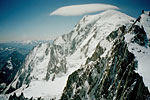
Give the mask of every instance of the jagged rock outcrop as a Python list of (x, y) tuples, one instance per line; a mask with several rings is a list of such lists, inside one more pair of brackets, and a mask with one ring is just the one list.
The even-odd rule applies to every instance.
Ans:
[(133, 44), (134, 42), (142, 46), (147, 46), (148, 39), (147, 38), (146, 32), (144, 30), (143, 25), (140, 29), (140, 26), (136, 25), (135, 25), (131, 28), (133, 28), (132, 32), (134, 33), (132, 34), (136, 34), (132, 40)]
[[(86, 16), (75, 26), (75, 28), (69, 33), (59, 37), (51, 44), (44, 43), (37, 46), (33, 49), (27, 57), (25, 62), (21, 70), (17, 74), (14, 80), (4, 92), (6, 93), (10, 88), (18, 89), (10, 94), (14, 94), (15, 93), (20, 96), (23, 91), (24, 96), (29, 98), (33, 97), (34, 98), (42, 97), (50, 99), (59, 99), (61, 95), (61, 100), (69, 100), (73, 99), (78, 100), (83, 99), (81, 100), (108, 99), (112, 99), (116, 100), (121, 99), (149, 99), (149, 92), (147, 86), (149, 86), (145, 80), (148, 72), (146, 72), (146, 75), (141, 74), (141, 70), (136, 70), (143, 67), (146, 69), (149, 63), (146, 59), (143, 65), (141, 60), (137, 57), (145, 57), (149, 58), (149, 43), (150, 35), (149, 29), (150, 25), (148, 24), (149, 20), (148, 13), (143, 13), (138, 21), (131, 17), (118, 11), (109, 10), (96, 15)], [(137, 51), (141, 50), (141, 52)], [(132, 50), (137, 49), (139, 50)]]
[(23, 55), (16, 51), (14, 51), (10, 54), (9, 54), (7, 62), (6, 61), (3, 67), (2, 65), (2, 68), (0, 70), (0, 93), (2, 93), (2, 92), (13, 80), (17, 72), (20, 68), (22, 64), (24, 59), (24, 55)]
[[(147, 35), (150, 33), (146, 33), (142, 25), (136, 25), (140, 23), (133, 23), (130, 28), (126, 28), (126, 26), (123, 26), (112, 32), (108, 35), (106, 39), (110, 42), (113, 42), (113, 45), (110, 50), (106, 55), (105, 57), (102, 56), (104, 52), (102, 52), (104, 48), (97, 48), (91, 58), (88, 58), (86, 64), (76, 71), (69, 76), (66, 87), (64, 89), (63, 93), (61, 97), (61, 100), (149, 100), (150, 98), (150, 93), (148, 89), (145, 85), (143, 81), (143, 78), (137, 73), (135, 71), (138, 67), (138, 61), (135, 57), (134, 53), (130, 52), (128, 47), (129, 43), (125, 40), (125, 36), (126, 34), (133, 35), (130, 39), (131, 43), (137, 44), (142, 47), (147, 48), (147, 46), (149, 46)], [(98, 46), (96, 47), (99, 47), (99, 43)]]
[[(142, 78), (139, 74), (135, 73), (134, 71), (137, 66), (137, 62), (135, 59), (134, 55), (130, 52), (129, 53), (127, 45), (125, 42), (123, 37), (115, 40), (115, 42), (111, 50), (106, 57), (98, 57), (93, 61), (91, 61), (84, 66), (80, 69), (76, 71), (71, 75), (69, 76), (66, 87), (65, 86), (64, 92), (60, 100), (106, 100), (146, 100), (150, 99), (150, 94), (147, 87), (146, 88), (144, 84)], [(96, 56), (93, 55), (91, 59)]]

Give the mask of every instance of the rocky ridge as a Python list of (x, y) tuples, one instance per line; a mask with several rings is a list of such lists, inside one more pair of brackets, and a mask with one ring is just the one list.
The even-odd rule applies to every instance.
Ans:
[[(80, 99), (84, 100), (91, 99), (112, 99), (116, 100), (121, 99), (149, 99), (149, 93), (148, 89), (144, 84), (141, 77), (136, 70), (139, 66), (139, 61), (136, 53), (132, 51), (133, 45), (130, 44), (134, 44), (138, 47), (135, 48), (146, 48), (145, 51), (149, 54), (149, 28), (149, 17), (148, 12), (144, 12), (141, 16), (140, 20), (135, 21), (135, 19), (122, 13), (118, 11), (113, 10), (109, 10), (102, 13), (95, 15), (85, 16), (75, 27), (71, 32), (60, 37), (55, 40), (52, 45), (48, 44), (41, 44), (35, 47), (27, 57), (22, 69), (18, 72), (14, 80), (4, 92), (5, 93), (12, 88), (19, 89), (14, 92), (19, 95), (22, 91), (26, 97), (31, 98), (31, 96), (35, 97), (35, 98), (39, 97), (54, 98), (59, 99), (60, 95), (62, 100), (71, 99)], [(37, 87), (42, 90), (35, 94), (35, 92)], [(52, 88), (57, 91), (50, 91), (51, 87)], [(144, 53), (141, 54), (144, 55)]]

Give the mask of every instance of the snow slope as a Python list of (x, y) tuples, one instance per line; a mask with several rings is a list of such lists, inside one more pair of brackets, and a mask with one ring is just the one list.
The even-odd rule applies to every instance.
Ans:
[(143, 80), (146, 86), (148, 86), (149, 92), (150, 90), (150, 76), (149, 78), (150, 74), (150, 44), (149, 46), (150, 40), (150, 16), (147, 14), (149, 14), (148, 10), (147, 13), (145, 10), (144, 14), (141, 15), (141, 17), (140, 22), (136, 22), (138, 23), (134, 24), (144, 28), (145, 33), (146, 31), (147, 41), (146, 39), (147, 43), (145, 46), (140, 46), (139, 44), (133, 43), (132, 44), (131, 39), (136, 35), (134, 34), (126, 34), (126, 40), (128, 44), (129, 50), (131, 52), (135, 55), (137, 60), (138, 60), (138, 67), (136, 71), (138, 73), (143, 77)]
[[(145, 75), (149, 75), (149, 70), (148, 69), (150, 68), (144, 68), (148, 70), (148, 71), (144, 71), (142, 66), (147, 67), (148, 67), (149, 62), (148, 61), (150, 57), (147, 53), (149, 49), (150, 45), (149, 40), (146, 35), (150, 33), (145, 32), (145, 27), (149, 22), (149, 18), (150, 16), (145, 13), (147, 12), (143, 13), (142, 17), (140, 17), (133, 23), (127, 22), (131, 20), (126, 20), (127, 24), (123, 22), (124, 24), (121, 23), (122, 21), (119, 22), (122, 25), (117, 29), (110, 32), (112, 33), (107, 33), (107, 29), (110, 30), (109, 27), (98, 32), (106, 31), (106, 33), (104, 34), (97, 34), (105, 38), (99, 39), (100, 41), (91, 57), (87, 59), (86, 64), (85, 64), (80, 68), (73, 73), (68, 77), (68, 80), (60, 100), (115, 100), (149, 100), (150, 96), (150, 93), (147, 87), (145, 87), (149, 85), (144, 81), (143, 83), (143, 79), (145, 76), (140, 73), (139, 69), (142, 69), (142, 70)], [(116, 20), (114, 16), (116, 13), (112, 11), (113, 15), (110, 14), (112, 13), (108, 13), (108, 16), (112, 19), (106, 23), (113, 22), (111, 28), (117, 26), (114, 24), (118, 23), (118, 20), (120, 16)], [(143, 26), (140, 24), (142, 21), (148, 23), (143, 23)], [(105, 28), (105, 24), (108, 25), (103, 23), (103, 27), (99, 27), (101, 28)], [(143, 19), (143, 17), (143, 16), (147, 16), (148, 17)], [(97, 37), (91, 41), (93, 42)], [(138, 66), (138, 70), (134, 70), (137, 68)], [(105, 21), (104, 19), (100, 22)], [(144, 57), (148, 59), (143, 59)], [(92, 47), (94, 44), (90, 46)], [(133, 20), (135, 19), (130, 18)], [(114, 22), (112, 21), (115, 20)]]
[[(104, 52), (102, 56), (100, 57), (105, 57), (113, 45), (113, 41), (108, 41), (107, 36), (111, 33), (115, 31), (120, 27), (124, 25), (128, 29), (130, 28), (133, 23), (134, 18), (131, 17), (125, 14), (118, 11), (112, 10), (108, 10), (96, 15), (92, 15), (84, 16), (71, 32), (55, 39), (52, 45), (48, 44), (41, 44), (35, 47), (27, 57), (23, 67), (20, 71), (16, 76), (15, 80), (11, 83), (9, 87), (19, 88), (15, 91), (18, 95), (20, 95), (22, 91), (27, 98), (33, 97), (37, 98), (38, 97), (50, 98), (54, 98), (59, 99), (61, 95), (66, 84), (68, 78), (71, 73), (80, 68), (86, 63), (87, 59), (91, 57), (95, 51), (98, 45), (99, 45), (103, 48)], [(143, 79), (148, 78), (148, 76), (144, 75), (147, 70), (146, 71), (147, 67), (143, 68), (144, 67), (143, 66), (147, 66), (149, 65), (142, 65), (143, 60), (139, 60), (143, 55), (142, 53), (140, 57), (137, 53), (133, 52), (137, 57), (139, 61), (139, 66), (142, 66), (142, 67), (139, 67), (138, 71), (140, 75), (147, 76)], [(147, 22), (145, 25), (145, 17), (143, 17), (143, 21), (141, 21), (141, 25), (143, 23), (144, 28), (149, 31), (149, 25)], [(145, 59), (150, 57), (149, 55), (145, 56), (144, 54)], [(129, 49), (130, 49), (132, 45), (130, 42), (129, 45)], [(144, 48), (148, 52), (149, 48)], [(147, 64), (148, 60), (148, 58), (146, 62), (144, 63)], [(133, 36), (126, 36), (128, 38)], [(21, 84), (18, 87), (17, 84)], [(134, 46), (136, 45), (138, 44), (134, 44)], [(6, 91), (9, 89), (8, 87)], [(141, 15), (144, 16), (146, 15)], [(12, 94), (15, 92), (11, 93)]]

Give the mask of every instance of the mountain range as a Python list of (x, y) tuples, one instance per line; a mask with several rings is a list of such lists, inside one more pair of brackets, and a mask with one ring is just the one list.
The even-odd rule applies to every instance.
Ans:
[(72, 31), (57, 38), (51, 43), (42, 43), (34, 47), (26, 57), (21, 67), (16, 74), (13, 80), (2, 93), (11, 100), (18, 98), (18, 100), (27, 99), (46, 99), (77, 100), (150, 100), (150, 80), (149, 76), (150, 64), (149, 60), (150, 58), (150, 11), (142, 11), (142, 14), (136, 19), (116, 10), (107, 10), (99, 14), (93, 15), (87, 15), (82, 18)]

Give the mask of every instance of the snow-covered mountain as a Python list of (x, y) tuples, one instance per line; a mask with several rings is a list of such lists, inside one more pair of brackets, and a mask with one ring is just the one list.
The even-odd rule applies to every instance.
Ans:
[(92, 57), (88, 59), (85, 65), (81, 68), (76, 71), (69, 76), (66, 87), (65, 88), (62, 95), (61, 100), (71, 100), (69, 99), (76, 100), (149, 100), (150, 98), (150, 94), (147, 87), (144, 85), (149, 86), (149, 81), (148, 80), (143, 83), (143, 79), (149, 79), (148, 74), (149, 76), (149, 71), (144, 71), (150, 69), (148, 65), (149, 64), (148, 59), (150, 58), (149, 54), (150, 40), (149, 36), (148, 36), (150, 32), (150, 25), (149, 18), (150, 20), (149, 12), (144, 12), (130, 27), (124, 26), (121, 27), (115, 31), (111, 32), (106, 38), (108, 41), (112, 43), (111, 48), (106, 54), (107, 55), (103, 56), (104, 55), (106, 51), (99, 53), (104, 50), (103, 46), (99, 45)]
[[(6, 55), (5, 52), (3, 52), (4, 54), (3, 54), (4, 56), (1, 55), (0, 63), (2, 65), (2, 67), (0, 69), (0, 93), (2, 93), (2, 92), (13, 80), (17, 72), (21, 67), (24, 60), (25, 56), (16, 51), (13, 52), (9, 54), (6, 53)], [(1, 63), (2, 61), (4, 64)], [(1, 52), (0, 55), (1, 54), (2, 54)]]
[(22, 68), (16, 75), (14, 80), (8, 87), (4, 92), (5, 93), (12, 90), (18, 89), (10, 94), (17, 93), (15, 94), (19, 95), (23, 92), (24, 96), (29, 98), (33, 97), (36, 98), (41, 97), (47, 99), (52, 98), (57, 99), (61, 98), (63, 100), (77, 99), (81, 100), (108, 99), (113, 99), (115, 100), (128, 98), (131, 99), (134, 95), (133, 99), (138, 97), (144, 99), (148, 98), (150, 95), (147, 86), (150, 88), (149, 67), (150, 62), (148, 61), (150, 57), (150, 17), (149, 12), (144, 12), (137, 20), (125, 14), (118, 11), (112, 10), (108, 10), (96, 15), (90, 15), (83, 17), (80, 21), (70, 33), (64, 35), (59, 37), (54, 40), (53, 44), (45, 43), (39, 45), (34, 48), (26, 58)]

